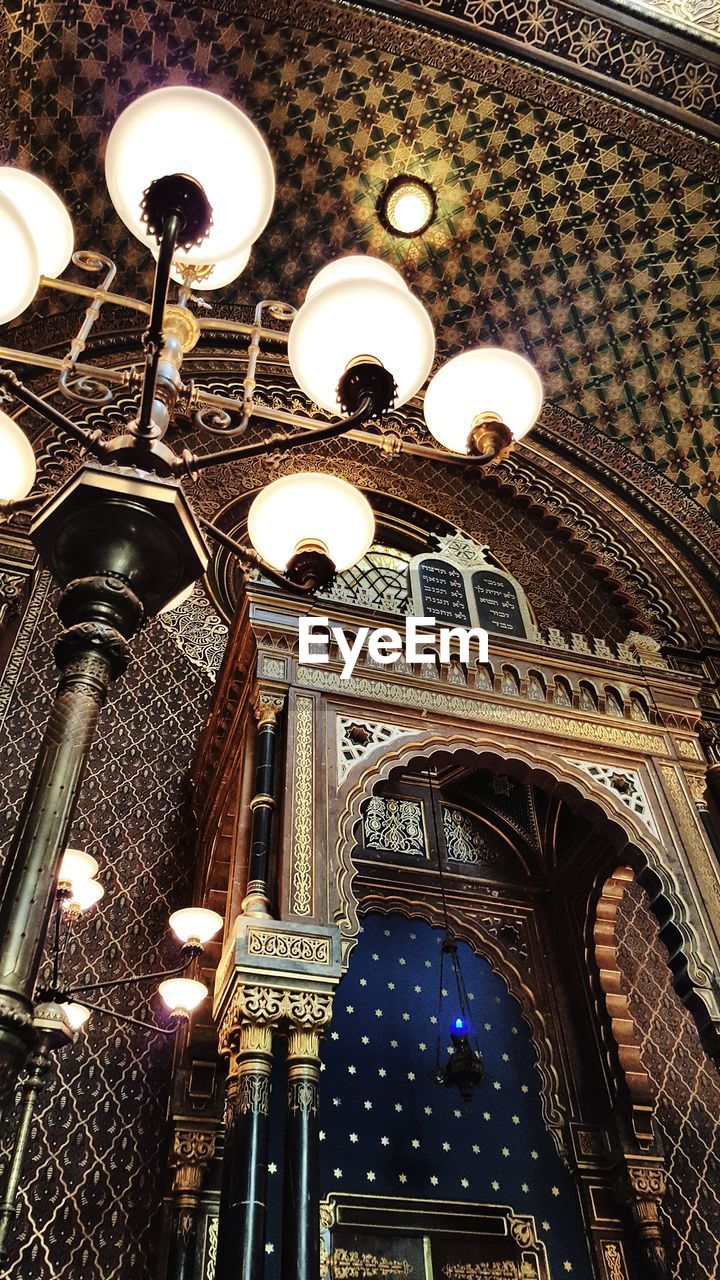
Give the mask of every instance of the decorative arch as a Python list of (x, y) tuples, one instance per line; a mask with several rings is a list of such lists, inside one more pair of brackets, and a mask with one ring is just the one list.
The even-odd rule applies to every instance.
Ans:
[[(537, 1056), (543, 1119), (553, 1138), (559, 1155), (566, 1158), (569, 1149), (565, 1139), (566, 1110), (561, 1100), (561, 1084), (555, 1061), (556, 1051), (548, 1031), (546, 1020), (537, 1007), (536, 995), (524, 981), (518, 967), (512, 963), (507, 947), (494, 940), (481, 920), (460, 916), (449, 901), (448, 916), (457, 939), (464, 942), (478, 955), (487, 961), (494, 972), (503, 979), (510, 993), (519, 1003), (523, 1020), (528, 1027)], [(410, 903), (406, 898), (383, 887), (382, 894), (367, 893), (363, 898), (363, 913), (372, 912), (384, 915), (399, 914), (411, 919), (420, 919), (433, 927), (444, 927), (443, 913), (440, 905), (428, 899)]]
[(655, 1101), (655, 1090), (643, 1064), (638, 1030), (630, 1008), (618, 962), (616, 929), (618, 910), (628, 884), (635, 880), (633, 869), (621, 865), (602, 884), (594, 908), (591, 900), (589, 924), (592, 928), (592, 943), (601, 994), (598, 1003), (603, 1002), (608, 1016), (612, 1038), (630, 1098), (633, 1130), (639, 1145), (645, 1148), (652, 1146), (654, 1136), (652, 1119)]
[(608, 844), (622, 854), (648, 895), (651, 910), (658, 921), (660, 939), (666, 947), (674, 989), (694, 1018), (702, 1043), (712, 1058), (720, 1063), (720, 1011), (713, 984), (713, 976), (698, 953), (697, 941), (675, 878), (664, 864), (662, 845), (652, 837), (645, 824), (623, 805), (617, 796), (557, 758), (550, 762), (528, 745), (499, 748), (460, 732), (445, 736), (434, 730), (376, 749), (351, 771), (337, 793), (336, 881), (339, 897), (335, 917), (343, 936), (345, 953), (349, 953), (358, 931), (357, 902), (352, 886), (356, 870), (352, 861), (353, 833), (364, 800), (370, 797), (376, 784), (389, 779), (394, 770), (406, 770), (416, 762), (437, 756), (461, 761), (463, 756), (477, 766), (512, 775), (522, 782), (530, 783), (565, 801), (570, 809), (587, 817), (593, 823), (603, 822)]

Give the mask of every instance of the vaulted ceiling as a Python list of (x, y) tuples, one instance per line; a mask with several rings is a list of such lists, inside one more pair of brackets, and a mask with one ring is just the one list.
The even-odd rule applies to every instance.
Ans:
[[(355, 7), (312, 0), (189, 5), (161, 0), (11, 0), (6, 7), (8, 60), (4, 130), (7, 157), (44, 175), (66, 196), (76, 223), (78, 245), (102, 248), (118, 258), (120, 290), (148, 289), (150, 262), (112, 213), (101, 173), (104, 141), (117, 114), (137, 93), (164, 83), (195, 83), (222, 93), (245, 107), (268, 137), (279, 180), (275, 211), (244, 276), (223, 296), (223, 304), (277, 295), (297, 303), (313, 273), (331, 257), (358, 247), (383, 256), (400, 267), (433, 316), (441, 356), (474, 343), (500, 343), (526, 353), (541, 373), (549, 399), (574, 416), (590, 421), (666, 473), (715, 515), (720, 514), (718, 303), (719, 151), (705, 136), (623, 102), (465, 38), (471, 12), (480, 24), (482, 6), (465, 4), (463, 30), (424, 28), (422, 5), (407, 5), (404, 23)], [(430, 180), (438, 193), (438, 218), (421, 240), (400, 240), (384, 232), (375, 205), (386, 179), (405, 170)], [(688, 97), (687, 113), (709, 103), (708, 92)], [(546, 44), (529, 21), (526, 37), (541, 50)], [(449, 9), (434, 3), (424, 16), (434, 21)], [(647, 80), (658, 110), (665, 92)], [(595, 59), (609, 85), (613, 65)]]

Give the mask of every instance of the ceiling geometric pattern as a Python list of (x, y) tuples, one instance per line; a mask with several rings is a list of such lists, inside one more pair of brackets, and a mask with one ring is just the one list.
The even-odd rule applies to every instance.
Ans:
[[(82, 243), (109, 249), (120, 259), (119, 288), (148, 287), (148, 256), (132, 244), (109, 207), (101, 171), (104, 140), (117, 114), (137, 92), (165, 83), (195, 82), (224, 94), (246, 107), (269, 139), (279, 182), (274, 214), (245, 275), (224, 296), (225, 302), (279, 295), (297, 303), (314, 272), (333, 255), (367, 248), (398, 265), (431, 312), (441, 357), (473, 343), (499, 343), (523, 352), (538, 366), (549, 400), (619, 439), (690, 492), (715, 515), (720, 513), (717, 272), (718, 154), (711, 144), (508, 60), (339, 5), (270, 5), (275, 21), (249, 15), (270, 6), (251, 3), (242, 14), (182, 4), (10, 0), (11, 152), (19, 164), (35, 168), (65, 193)], [(385, 234), (374, 211), (378, 195), (389, 175), (409, 169), (432, 182), (438, 193), (438, 217), (422, 241), (402, 241)]]
[[(590, 4), (585, 0), (450, 0), (423, 0), (402, 6), (402, 11), (421, 13), (430, 22), (443, 21), (452, 31), (490, 41), (516, 55), (519, 50), (541, 63), (560, 65), (564, 73), (597, 85), (601, 90), (655, 103), (661, 111), (712, 132), (720, 117), (720, 65), (706, 43), (710, 37), (720, 38), (720, 10), (715, 0), (649, 0), (648, 4), (631, 0)], [(677, 41), (677, 24), (681, 25), (696, 38)], [(389, 2), (381, 6), (392, 11), (396, 6)]]

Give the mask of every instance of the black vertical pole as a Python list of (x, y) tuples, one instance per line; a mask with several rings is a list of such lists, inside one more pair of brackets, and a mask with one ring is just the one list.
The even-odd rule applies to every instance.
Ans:
[(109, 682), (126, 668), (128, 657), (127, 641), (143, 620), (142, 604), (123, 580), (109, 575), (75, 580), (64, 591), (59, 608), (61, 619), (68, 625), (55, 646), (55, 656), (61, 675), (51, 713), (14, 836), (0, 876), (0, 1096), (11, 1091), (33, 1040), (33, 995), (54, 903), (59, 865), (78, 798), (88, 756)]
[(319, 1183), (319, 1033), (300, 1028), (291, 1028), (288, 1039), (287, 1106), (285, 1144), (285, 1174), (282, 1237), (282, 1280), (318, 1280), (320, 1264)]
[(262, 1280), (265, 1254), (265, 1224), (267, 1193), (268, 1133), (273, 1027), (268, 1024), (247, 1024), (240, 1027), (238, 1047), (231, 1057), (218, 1236), (218, 1258), (216, 1271), (218, 1280)]
[(246, 890), (242, 905), (244, 915), (266, 916), (270, 913), (269, 873), (274, 801), (277, 718), (284, 701), (284, 695), (260, 686), (257, 691), (254, 704), (258, 723), (258, 734), (256, 748), (255, 793), (251, 803), (252, 821)]

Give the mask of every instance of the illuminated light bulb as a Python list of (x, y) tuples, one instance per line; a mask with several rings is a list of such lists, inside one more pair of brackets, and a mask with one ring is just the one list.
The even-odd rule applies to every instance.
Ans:
[(175, 978), (166, 980), (159, 984), (158, 990), (160, 995), (170, 1012), (176, 1017), (188, 1017), (208, 995), (208, 989), (203, 983), (196, 980), (184, 978)]
[(53, 189), (39, 177), (24, 170), (10, 166), (0, 166), (0, 192), (13, 203), (26, 225), (35, 243), (38, 257), (39, 272), (53, 279), (61, 275), (70, 261), (74, 246), (74, 234), (72, 222), (63, 202)]
[(60, 884), (69, 884), (75, 887), (92, 880), (98, 874), (99, 866), (94, 857), (81, 850), (71, 848), (67, 848), (64, 853), (60, 864), (59, 879)]
[(496, 348), (475, 348), (453, 357), (434, 374), (425, 394), (424, 412), (427, 425), (432, 435), (447, 449), (458, 454), (469, 454), (475, 425), (498, 423), (506, 428), (511, 440), (519, 440), (532, 428), (540, 413), (543, 401), (543, 388), (538, 374), (529, 362), (514, 352)]
[(97, 881), (93, 879), (87, 879), (73, 884), (70, 897), (67, 901), (66, 908), (72, 914), (87, 911), (101, 900), (105, 892), (104, 887)]
[(405, 175), (400, 175), (390, 181), (384, 191), (379, 208), (380, 218), (386, 228), (393, 233), (407, 237), (423, 234), (433, 219), (436, 207), (436, 198), (432, 187), (421, 179)]
[(364, 495), (347, 482), (334, 476), (321, 473), (296, 473), (276, 480), (260, 491), (253, 501), (248, 518), (248, 535), (257, 552), (266, 563), (283, 572), (300, 549), (310, 546), (325, 551), (338, 573), (356, 564), (368, 550), (375, 536), (375, 521), (372, 509)]
[(293, 375), (299, 386), (316, 404), (332, 413), (338, 412), (338, 384), (348, 365), (365, 356), (380, 362), (392, 376), (397, 387), (394, 405), (401, 406), (414, 396), (430, 373), (435, 351), (434, 331), (428, 314), (397, 272), (387, 264), (369, 256), (351, 256), (330, 264), (321, 271), (309, 287), (305, 301), (292, 321), (288, 342), (288, 357)]
[(92, 1015), (92, 1011), (85, 1006), (81, 1004), (73, 1002), (64, 1002), (62, 1007), (68, 1022), (72, 1030), (76, 1032), (85, 1025)]
[(0, 500), (8, 500), (24, 498), (31, 491), (36, 475), (36, 460), (32, 446), (22, 430), (9, 415), (0, 409)]
[(33, 299), (38, 287), (40, 275), (38, 252), (35, 240), (21, 213), (12, 200), (0, 191), (0, 259), (2, 271), (2, 287), (0, 291), (0, 324), (5, 324), (20, 315)]
[(250, 247), (264, 229), (273, 207), (275, 184), (272, 159), (263, 138), (248, 116), (233, 104), (204, 89), (184, 86), (156, 89), (136, 99), (117, 119), (108, 139), (105, 160), (106, 182), (113, 205), (126, 226), (142, 243), (150, 243), (148, 229), (140, 214), (144, 192), (154, 180), (173, 174), (187, 174), (201, 184), (212, 209), (212, 226), (201, 244), (175, 255), (178, 263), (190, 262), (204, 265), (235, 257)]
[(218, 913), (209, 909), (190, 907), (173, 912), (169, 918), (169, 924), (179, 940), (186, 945), (198, 945), (203, 946), (217, 934), (223, 926), (223, 917)]

